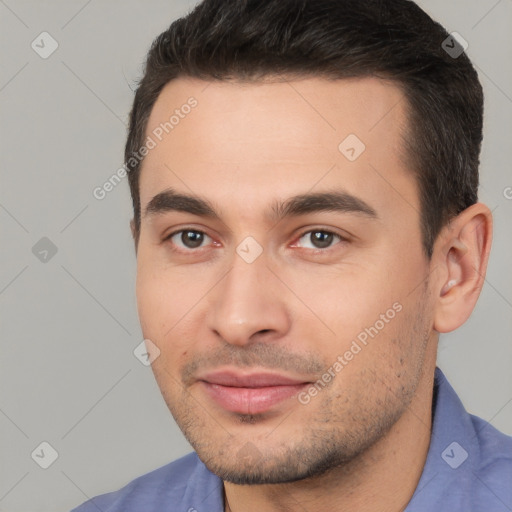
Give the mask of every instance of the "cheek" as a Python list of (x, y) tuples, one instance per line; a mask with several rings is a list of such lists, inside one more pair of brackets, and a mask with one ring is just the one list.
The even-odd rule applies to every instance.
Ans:
[[(305, 307), (300, 306), (299, 312), (303, 310), (309, 317), (312, 311), (316, 316), (315, 326), (337, 341), (337, 349), (342, 348), (360, 333), (371, 327), (378, 321), (379, 332), (382, 328), (381, 315), (384, 315), (386, 328), (396, 315), (396, 311), (393, 306), (399, 296), (395, 290), (392, 282), (378, 282), (377, 277), (384, 273), (383, 269), (355, 264), (330, 268), (327, 272), (324, 267), (314, 272), (306, 272), (289, 277), (293, 290), (301, 290), (297, 294)], [(305, 321), (303, 327), (307, 328)]]
[(136, 288), (137, 308), (140, 322), (144, 337), (156, 341), (158, 330), (157, 326), (162, 322), (161, 313), (163, 304), (161, 302), (163, 290), (162, 283), (157, 280), (151, 273), (141, 268), (141, 265), (139, 265), (136, 282)]
[(195, 286), (190, 286), (190, 280), (182, 279), (178, 271), (162, 268), (158, 268), (154, 265), (145, 265), (141, 263), (138, 268), (136, 284), (137, 307), (140, 321), (144, 334), (160, 340), (165, 339), (170, 331), (182, 321), (201, 297), (201, 291)]
[(136, 283), (137, 309), (143, 336), (156, 344), (160, 350), (160, 355), (152, 364), (156, 379), (167, 387), (172, 386), (172, 379), (170, 375), (176, 378), (178, 370), (186, 361), (190, 351), (194, 344), (192, 340), (201, 338), (196, 331), (199, 323), (194, 315), (194, 307), (205, 293), (195, 287), (190, 287), (185, 279), (180, 279), (178, 271), (157, 272), (145, 270), (143, 266), (138, 272)]
[[(421, 333), (417, 332), (417, 294), (406, 295), (404, 281), (399, 277), (394, 279), (384, 264), (377, 266), (355, 264), (325, 271), (325, 267), (299, 276), (288, 275), (293, 290), (303, 290), (299, 296), (302, 302), (297, 307), (297, 320), (300, 340), (316, 340), (315, 349), (329, 368), (339, 363), (332, 371), (340, 377), (337, 381), (342, 388), (362, 373), (390, 376), (402, 372), (402, 367), (415, 365), (421, 353), (415, 349), (421, 346)], [(316, 314), (312, 318), (311, 311)]]

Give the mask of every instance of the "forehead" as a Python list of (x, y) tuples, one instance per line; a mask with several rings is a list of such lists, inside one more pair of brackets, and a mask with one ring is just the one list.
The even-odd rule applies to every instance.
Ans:
[(406, 101), (401, 90), (395, 84), (374, 78), (331, 80), (312, 78), (297, 80), (250, 83), (205, 81), (183, 77), (172, 81), (163, 89), (150, 114), (145, 135), (156, 143), (143, 160), (140, 182), (141, 206), (146, 205), (154, 195), (169, 187), (210, 197), (221, 204), (233, 203), (235, 198), (245, 198), (244, 206), (263, 207), (263, 202), (306, 192), (316, 186), (332, 187), (342, 185), (347, 192), (370, 195), (382, 194), (383, 188), (390, 199), (390, 182), (401, 195), (414, 195), (415, 184), (411, 174), (404, 166), (402, 135), (406, 127)]

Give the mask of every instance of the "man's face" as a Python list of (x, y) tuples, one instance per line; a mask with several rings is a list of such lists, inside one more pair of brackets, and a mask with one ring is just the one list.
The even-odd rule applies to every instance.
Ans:
[[(157, 143), (144, 160), (140, 180), (142, 217), (138, 253), (137, 300), (143, 335), (161, 350), (152, 367), (165, 400), (182, 431), (209, 469), (228, 481), (239, 483), (274, 483), (302, 479), (353, 459), (387, 433), (414, 399), (426, 356), (435, 349), (428, 285), (429, 264), (422, 251), (418, 191), (411, 171), (405, 167), (401, 135), (406, 128), (404, 96), (396, 86), (374, 79), (328, 81), (320, 79), (254, 84), (218, 83), (179, 78), (166, 85), (151, 112), (147, 132)], [(300, 203), (298, 208), (275, 207), (299, 196), (330, 193), (336, 205), (325, 211), (326, 197)], [(170, 191), (207, 201), (215, 216), (182, 199), (154, 197)], [(154, 134), (179, 109), (181, 118), (160, 142)], [(198, 100), (195, 108), (181, 108), (191, 96)]]

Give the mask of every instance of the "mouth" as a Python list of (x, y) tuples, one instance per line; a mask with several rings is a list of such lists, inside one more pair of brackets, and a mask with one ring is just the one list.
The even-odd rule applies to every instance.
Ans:
[(219, 371), (206, 374), (198, 379), (206, 394), (224, 410), (241, 414), (259, 414), (268, 411), (284, 401), (299, 393), (303, 388), (309, 385), (309, 381), (299, 380), (275, 373), (260, 373), (244, 374), (232, 371)]

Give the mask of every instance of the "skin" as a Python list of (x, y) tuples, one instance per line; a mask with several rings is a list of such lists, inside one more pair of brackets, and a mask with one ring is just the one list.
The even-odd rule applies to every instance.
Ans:
[[(145, 157), (140, 182), (142, 218), (137, 250), (137, 303), (143, 334), (161, 350), (152, 367), (165, 401), (184, 434), (208, 468), (224, 480), (226, 511), (340, 510), (379, 511), (403, 510), (412, 496), (422, 472), (430, 441), (432, 388), (439, 332), (450, 332), (464, 323), (473, 309), (483, 284), (491, 242), (492, 217), (488, 207), (478, 202), (452, 220), (438, 236), (431, 261), (422, 251), (417, 184), (405, 163), (401, 139), (407, 131), (406, 102), (399, 87), (375, 78), (329, 81), (318, 78), (246, 84), (179, 78), (166, 85), (148, 119), (148, 135), (193, 95), (199, 104)], [(210, 398), (198, 378), (208, 370), (232, 368), (245, 373), (267, 369), (314, 384), (351, 346), (353, 340), (397, 303), (402, 309), (305, 405), (294, 395), (261, 414), (240, 414), (225, 410)], [(377, 219), (353, 212), (315, 212), (274, 222), (266, 216), (272, 202), (300, 194), (341, 189), (362, 199), (376, 211)], [(144, 209), (155, 195), (169, 188), (209, 200), (218, 212), (219, 220), (176, 210), (145, 216)], [(356, 134), (367, 148), (354, 162), (349, 161), (337, 148), (348, 134)], [(249, 235), (257, 241), (263, 252), (250, 264), (237, 254), (236, 247)], [(181, 234), (163, 240), (178, 229), (199, 230), (206, 234), (198, 248), (184, 246)], [(331, 245), (316, 248), (310, 232), (329, 230), (347, 239), (333, 237)]]

